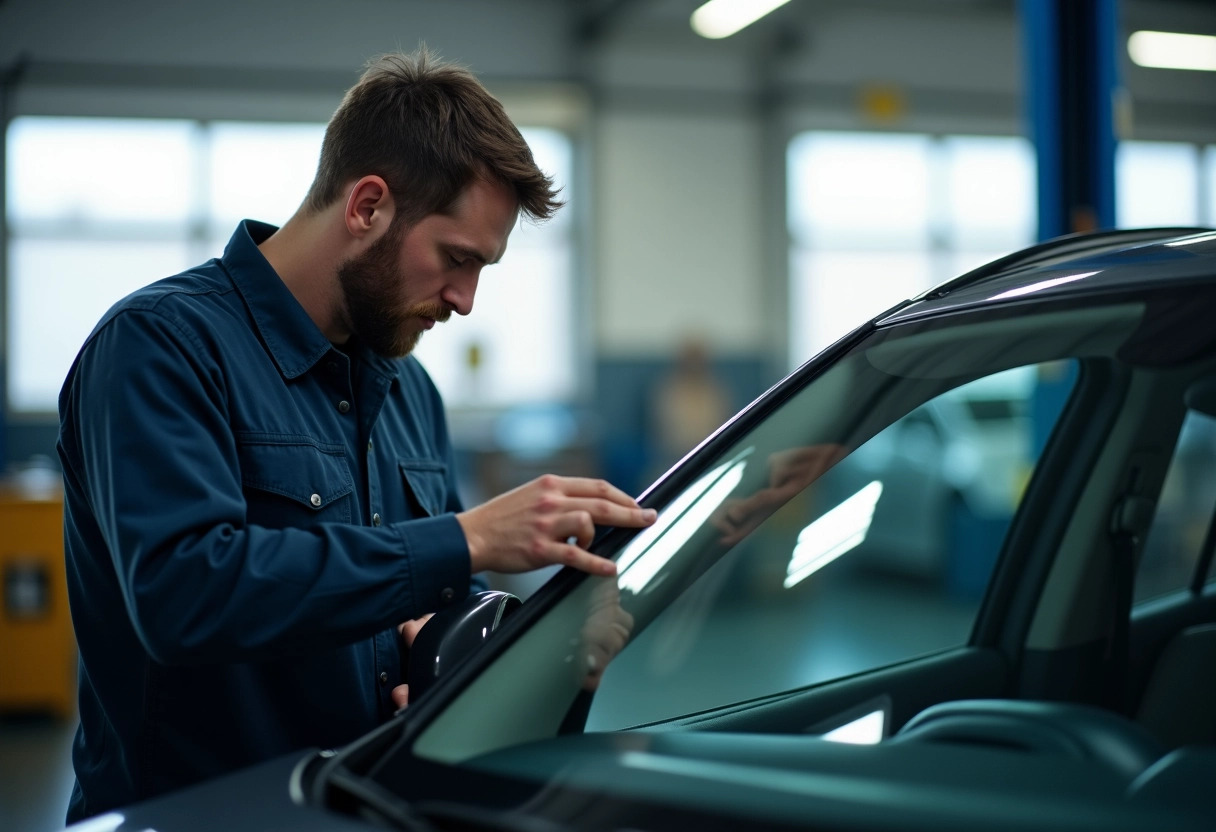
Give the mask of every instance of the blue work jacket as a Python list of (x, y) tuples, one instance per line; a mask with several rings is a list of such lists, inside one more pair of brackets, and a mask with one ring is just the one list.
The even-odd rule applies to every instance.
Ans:
[(355, 344), (339, 349), (327, 340), (256, 247), (276, 228), (247, 220), (238, 227), (221, 258), (139, 290), (114, 306), (91, 333), (67, 377), (60, 398), (59, 452), (65, 481), (65, 540), (70, 606), (79, 645), (79, 728), (72, 753), (77, 780), (68, 816), (71, 822), (296, 749), (338, 746), (372, 729), (393, 713), (390, 691), (403, 675), (395, 625), (464, 598), (470, 590), (468, 546), (454, 514), (461, 509), (441, 397), (416, 359), (386, 360)]

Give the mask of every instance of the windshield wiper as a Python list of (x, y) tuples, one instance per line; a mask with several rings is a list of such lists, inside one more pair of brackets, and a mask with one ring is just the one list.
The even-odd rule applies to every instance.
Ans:
[(354, 774), (343, 768), (339, 768), (332, 771), (326, 779), (325, 788), (327, 793), (324, 804), (327, 809), (369, 820), (385, 822), (408, 832), (440, 832), (440, 829), (407, 802), (381, 786), (374, 781)]
[(421, 801), (411, 804), (375, 782), (339, 767), (330, 773), (326, 783), (326, 809), (392, 826), (408, 832), (441, 832), (445, 830), (485, 830), (489, 832), (565, 832), (568, 828), (551, 821), (510, 811), (448, 801)]

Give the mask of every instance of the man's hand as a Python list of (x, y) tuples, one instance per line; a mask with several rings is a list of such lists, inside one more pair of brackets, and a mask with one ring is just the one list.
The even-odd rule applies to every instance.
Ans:
[(602, 480), (564, 477), (548, 474), (456, 516), (467, 539), (473, 573), (489, 570), (502, 573), (518, 573), (556, 564), (568, 566), (596, 575), (611, 576), (616, 574), (615, 563), (592, 555), (584, 550), (591, 543), (596, 525), (643, 527), (655, 522), (655, 510), (641, 508), (628, 495)]
[[(419, 618), (410, 620), (398, 625), (398, 631), (406, 647), (411, 647), (419, 631), (432, 617), (434, 613), (429, 613)], [(396, 708), (403, 709), (408, 703), (408, 685), (402, 684), (393, 688), (390, 695)]]
[(407, 648), (411, 648), (418, 633), (425, 624), (433, 617), (433, 613), (428, 613), (416, 619), (409, 620), (398, 625), (398, 631), (404, 643)]

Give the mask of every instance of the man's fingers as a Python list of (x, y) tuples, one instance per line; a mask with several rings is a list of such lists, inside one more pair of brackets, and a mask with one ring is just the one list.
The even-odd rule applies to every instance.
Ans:
[(567, 496), (597, 498), (604, 500), (629, 508), (637, 508), (638, 504), (632, 497), (604, 480), (573, 477), (562, 477), (561, 481), (563, 485), (562, 490)]
[(638, 507), (623, 506), (617, 503), (602, 499), (573, 498), (562, 507), (566, 510), (585, 512), (595, 524), (607, 526), (642, 527), (653, 523), (658, 513), (653, 509), (645, 509)]
[(554, 526), (554, 538), (568, 543), (572, 543), (580, 548), (584, 549), (590, 545), (594, 537), (595, 525), (590, 515), (583, 511), (575, 511), (561, 516), (559, 520)]
[(611, 560), (590, 554), (579, 547), (568, 543), (563, 543), (555, 545), (555, 563), (559, 563), (593, 575), (610, 576), (615, 576), (617, 572), (616, 564)]
[(426, 623), (432, 617), (433, 613), (428, 613), (422, 617), (404, 622), (399, 627), (399, 632), (407, 647), (411, 647), (417, 634)]
[(390, 694), (393, 702), (396, 708), (401, 709), (407, 707), (409, 696), (408, 692), (409, 688), (407, 684), (401, 684), (393, 688)]

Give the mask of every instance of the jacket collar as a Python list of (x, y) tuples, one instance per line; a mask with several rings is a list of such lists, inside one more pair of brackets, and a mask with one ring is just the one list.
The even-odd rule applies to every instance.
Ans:
[[(334, 347), (315, 324), (260, 251), (258, 245), (278, 230), (277, 226), (246, 219), (239, 224), (225, 249), (221, 262), (246, 304), (263, 341), (282, 375), (290, 380), (306, 373)], [(395, 378), (398, 371), (397, 362), (378, 356), (361, 345), (357, 348), (361, 358), (381, 373)]]

